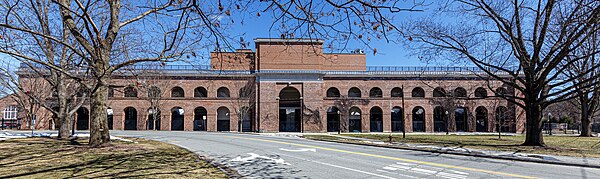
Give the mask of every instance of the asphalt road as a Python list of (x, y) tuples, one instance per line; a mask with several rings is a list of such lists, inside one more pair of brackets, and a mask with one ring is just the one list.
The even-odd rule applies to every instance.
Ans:
[(237, 170), (240, 174), (249, 178), (345, 178), (413, 178), (600, 178), (600, 169), (564, 166), (512, 161), (411, 151), (315, 141), (294, 137), (265, 136), (249, 134), (191, 132), (157, 131), (112, 131), (111, 135), (122, 136), (139, 137), (172, 143), (186, 148), (201, 155), (209, 157), (220, 163)]

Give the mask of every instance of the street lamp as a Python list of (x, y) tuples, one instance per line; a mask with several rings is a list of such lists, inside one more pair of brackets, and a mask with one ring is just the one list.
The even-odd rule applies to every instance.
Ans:
[(549, 128), (549, 135), (552, 135), (552, 127), (551, 122), (552, 114), (550, 113), (548, 113)]
[(449, 133), (448, 126), (448, 115), (449, 113), (446, 109), (445, 113), (445, 117), (444, 115), (445, 119), (445, 125), (446, 135), (450, 134)]

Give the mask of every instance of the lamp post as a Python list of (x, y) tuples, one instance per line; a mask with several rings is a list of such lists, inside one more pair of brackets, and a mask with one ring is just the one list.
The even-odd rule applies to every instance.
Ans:
[(446, 109), (445, 112), (445, 117), (444, 115), (445, 121), (445, 125), (446, 135), (449, 135), (448, 122), (448, 115), (449, 113)]
[(548, 113), (549, 128), (549, 135), (552, 135), (552, 127), (551, 122), (552, 114), (550, 113)]

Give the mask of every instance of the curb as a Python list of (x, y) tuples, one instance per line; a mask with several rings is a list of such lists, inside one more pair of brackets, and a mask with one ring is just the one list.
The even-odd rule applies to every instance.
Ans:
[(558, 161), (549, 161), (545, 160), (529, 159), (514, 157), (502, 156), (488, 155), (472, 153), (468, 153), (452, 151), (432, 150), (416, 148), (408, 147), (387, 145), (373, 144), (353, 142), (342, 141), (321, 139), (310, 139), (301, 137), (308, 140), (310, 140), (339, 143), (355, 145), (376, 147), (407, 150), (425, 152), (444, 154), (458, 155), (463, 156), (468, 156), (486, 158), (495, 159), (516, 161), (537, 163), (558, 165), (569, 166), (574, 166), (590, 168), (595, 168), (600, 169), (600, 165), (596, 165), (579, 163), (573, 163)]

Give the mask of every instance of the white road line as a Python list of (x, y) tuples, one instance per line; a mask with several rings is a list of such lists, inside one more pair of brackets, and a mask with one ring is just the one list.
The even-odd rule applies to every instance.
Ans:
[(392, 174), (399, 175), (405, 178), (418, 178), (418, 177), (407, 175), (402, 174), (398, 173), (395, 173), (379, 169), (378, 169), (375, 171), (386, 173)]
[(316, 161), (310, 161), (312, 162), (320, 164), (329, 166), (343, 169), (360, 173), (366, 174), (383, 178), (392, 179), (396, 179), (393, 177), (391, 177), (374, 173), (363, 171), (346, 167), (336, 165), (332, 164), (325, 163)]

